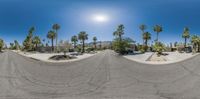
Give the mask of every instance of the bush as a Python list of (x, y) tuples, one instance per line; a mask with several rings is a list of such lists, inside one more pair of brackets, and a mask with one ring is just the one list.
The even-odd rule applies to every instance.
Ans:
[(112, 44), (112, 46), (113, 50), (114, 50), (118, 53), (124, 55), (122, 54), (127, 54), (127, 48), (130, 48), (130, 42), (131, 44), (130, 40), (124, 39), (121, 41), (119, 39), (115, 39)]
[(153, 49), (157, 52), (157, 54), (159, 57), (165, 49), (164, 43), (163, 45), (161, 42), (156, 42), (154, 46), (153, 45)]
[(0, 40), (0, 51), (2, 51), (4, 44), (4, 42), (1, 38)]
[(139, 45), (138, 48), (141, 53), (145, 53), (148, 48), (148, 46), (143, 45)]
[(90, 47), (86, 49), (86, 53), (87, 51), (88, 53), (92, 51), (95, 51), (95, 48)]

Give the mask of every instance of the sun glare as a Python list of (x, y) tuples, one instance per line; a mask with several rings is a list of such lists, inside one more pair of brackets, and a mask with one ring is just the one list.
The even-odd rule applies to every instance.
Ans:
[(99, 22), (107, 22), (108, 20), (108, 16), (104, 15), (94, 15), (93, 18), (94, 21)]

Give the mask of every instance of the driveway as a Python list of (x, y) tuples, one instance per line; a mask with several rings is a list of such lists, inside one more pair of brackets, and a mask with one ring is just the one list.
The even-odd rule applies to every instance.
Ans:
[(78, 61), (66, 63), (51, 63), (43, 62), (35, 60), (22, 56), (10, 51), (5, 52), (0, 54), (0, 99), (41, 99), (200, 99), (200, 56), (198, 55), (188, 60), (181, 62), (171, 64), (161, 65), (151, 65), (134, 62), (120, 56), (116, 55), (113, 51), (107, 50), (89, 58)]

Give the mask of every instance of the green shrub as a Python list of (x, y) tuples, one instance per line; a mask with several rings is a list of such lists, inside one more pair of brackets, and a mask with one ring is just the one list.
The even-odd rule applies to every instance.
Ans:
[(160, 42), (156, 42), (154, 46), (153, 45), (153, 49), (157, 52), (157, 54), (159, 57), (165, 49), (165, 48), (164, 44)]
[(0, 51), (2, 51), (4, 44), (4, 42), (1, 38), (0, 40)]
[(89, 47), (90, 48), (86, 48), (86, 52), (88, 52), (88, 53), (92, 51), (95, 51), (95, 48)]
[(119, 39), (115, 39), (112, 44), (113, 51), (114, 49), (117, 53), (122, 54), (122, 55), (127, 53), (127, 50), (125, 49), (130, 48), (130, 45), (131, 41), (130, 40), (125, 38), (125, 40), (124, 38), (121, 42)]

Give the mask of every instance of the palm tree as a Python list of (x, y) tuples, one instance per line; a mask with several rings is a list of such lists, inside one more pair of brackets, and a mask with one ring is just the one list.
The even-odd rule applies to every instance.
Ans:
[(32, 50), (33, 45), (32, 42), (33, 33), (35, 30), (34, 26), (33, 28), (32, 26), (29, 30), (28, 36), (26, 38), (23, 43), (24, 47), (24, 49), (28, 50)]
[(35, 36), (33, 39), (33, 43), (35, 46), (35, 51), (38, 47), (38, 44), (41, 44), (41, 41), (39, 36)]
[(56, 33), (55, 32), (51, 30), (51, 31), (48, 32), (47, 37), (49, 39), (51, 39), (52, 45), (52, 53), (54, 50), (54, 40), (56, 37)]
[(158, 42), (159, 41), (158, 36), (159, 38), (159, 33), (163, 31), (162, 26), (158, 25), (155, 25), (153, 29), (155, 29), (153, 30), (157, 33), (156, 42)]
[(85, 51), (85, 40), (89, 39), (88, 38), (88, 34), (84, 31), (80, 32), (78, 35), (78, 39), (81, 41), (82, 45), (82, 53), (86, 52)]
[(14, 40), (14, 45), (16, 46), (14, 46), (16, 50), (19, 50), (20, 48), (20, 46), (17, 40)]
[(198, 35), (198, 43), (197, 41), (198, 48), (198, 52), (200, 52), (200, 37)]
[(1, 38), (0, 40), (0, 52), (2, 51), (4, 44), (4, 42)]
[(96, 45), (97, 37), (93, 37), (93, 42), (95, 50), (96, 49)]
[(143, 39), (145, 42), (145, 51), (147, 51), (148, 45), (148, 40), (152, 39), (151, 38), (151, 34), (149, 32), (145, 32), (144, 34), (143, 32)]
[(124, 33), (124, 28), (125, 28), (123, 24), (120, 24), (117, 29), (113, 34), (115, 36), (119, 37), (119, 40), (122, 41), (122, 36)]
[(185, 27), (182, 35), (182, 39), (183, 37), (185, 41), (184, 44), (184, 48), (186, 48), (187, 40), (189, 38), (190, 38), (189, 28), (187, 27)]
[(197, 35), (193, 35), (191, 38), (191, 43), (193, 44), (193, 48), (196, 53), (197, 46), (199, 41), (199, 37)]
[[(143, 24), (139, 26), (139, 28), (142, 32), (142, 36), (143, 34), (147, 27), (147, 26)], [(143, 40), (143, 45), (144, 43), (144, 38)]]
[(58, 30), (60, 29), (60, 25), (58, 24), (54, 24), (52, 27), (53, 30), (55, 30), (56, 38), (56, 52), (58, 48), (57, 39), (58, 41)]
[(78, 41), (78, 38), (76, 35), (72, 36), (71, 41), (72, 43), (73, 41), (74, 47), (75, 49), (76, 47), (76, 45)]

